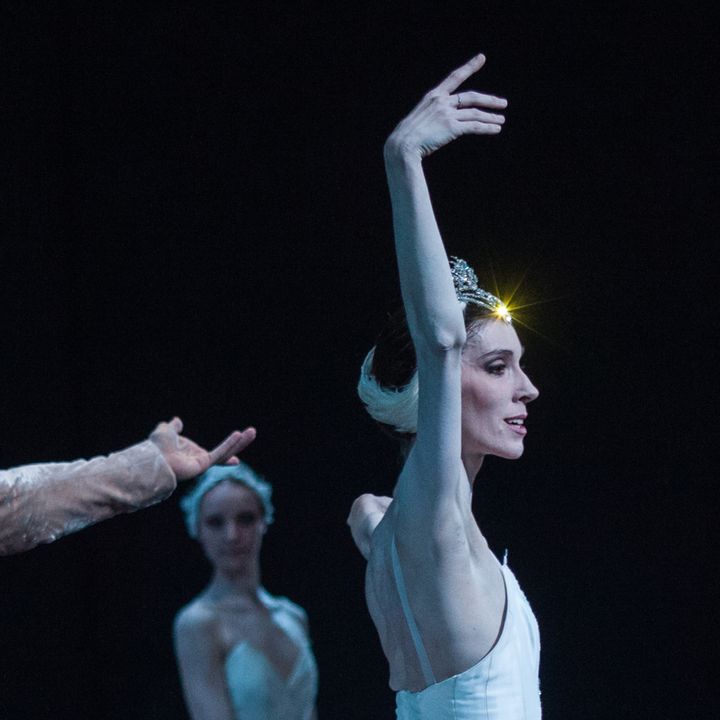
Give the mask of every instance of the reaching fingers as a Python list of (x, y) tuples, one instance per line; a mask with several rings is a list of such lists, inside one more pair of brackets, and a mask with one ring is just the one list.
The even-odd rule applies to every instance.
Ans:
[(248, 428), (242, 432), (236, 431), (232, 433), (221, 443), (215, 448), (209, 452), (210, 464), (225, 463), (249, 445), (256, 438), (256, 430), (253, 428)]
[(457, 88), (466, 80), (483, 66), (486, 59), (483, 54), (478, 54), (461, 66), (450, 73), (435, 89), (437, 91), (451, 93)]
[(252, 443), (256, 437), (257, 433), (256, 429), (252, 427), (248, 427), (243, 431), (237, 434), (239, 435), (237, 444), (235, 448), (234, 453), (238, 453), (245, 449), (248, 445)]

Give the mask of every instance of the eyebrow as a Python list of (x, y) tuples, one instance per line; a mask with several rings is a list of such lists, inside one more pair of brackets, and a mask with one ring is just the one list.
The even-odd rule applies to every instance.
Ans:
[[(495, 355), (506, 356), (510, 357), (514, 356), (514, 351), (509, 349), (502, 349), (498, 348), (487, 352), (481, 355), (479, 359), (483, 359), (489, 356)], [(524, 354), (525, 350), (524, 346), (521, 346), (520, 357)]]

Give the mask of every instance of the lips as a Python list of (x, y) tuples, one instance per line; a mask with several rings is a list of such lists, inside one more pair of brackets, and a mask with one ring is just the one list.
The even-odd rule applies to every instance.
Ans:
[(248, 548), (237, 546), (227, 547), (223, 549), (223, 554), (228, 555), (234, 555), (243, 554), (248, 552)]
[(510, 428), (515, 433), (523, 436), (527, 434), (527, 429), (524, 424), (528, 414), (522, 414), (513, 417), (505, 418), (504, 421)]

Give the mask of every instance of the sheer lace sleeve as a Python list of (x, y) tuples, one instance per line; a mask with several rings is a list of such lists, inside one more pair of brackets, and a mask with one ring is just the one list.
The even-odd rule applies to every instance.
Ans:
[(131, 512), (158, 502), (170, 495), (176, 486), (175, 476), (156, 446), (148, 440), (108, 456), (65, 463), (34, 464), (0, 471), (0, 555), (6, 555), (26, 551), (40, 544), (49, 542), (120, 513)]

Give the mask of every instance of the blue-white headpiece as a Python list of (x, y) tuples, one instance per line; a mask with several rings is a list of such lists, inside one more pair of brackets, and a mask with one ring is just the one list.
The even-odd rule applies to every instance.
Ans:
[(272, 523), (274, 518), (274, 508), (271, 500), (272, 486), (258, 475), (251, 467), (243, 462), (236, 465), (217, 465), (212, 467), (198, 477), (194, 488), (181, 499), (180, 506), (183, 511), (188, 532), (191, 537), (197, 538), (198, 530), (199, 512), (203, 497), (218, 484), (226, 480), (239, 483), (251, 490), (257, 495), (263, 508), (264, 516), (264, 522), (268, 525)]

